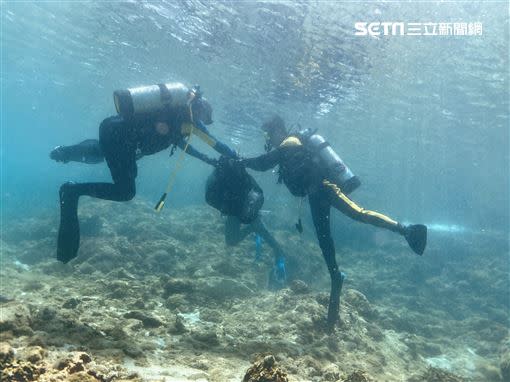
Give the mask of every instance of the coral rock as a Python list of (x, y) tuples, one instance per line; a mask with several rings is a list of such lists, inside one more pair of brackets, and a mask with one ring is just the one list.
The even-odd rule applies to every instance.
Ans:
[(372, 382), (373, 380), (366, 372), (359, 370), (357, 370), (349, 375), (343, 382)]
[(353, 289), (347, 289), (344, 295), (344, 299), (358, 311), (360, 315), (366, 318), (373, 318), (378, 314), (375, 310), (371, 305), (365, 295), (358, 291)]
[(44, 368), (37, 367), (29, 363), (25, 362), (16, 362), (7, 366), (0, 371), (0, 381), (7, 381), (26, 382), (35, 381), (39, 380), (39, 376), (45, 372)]
[(304, 281), (300, 280), (293, 280), (290, 285), (290, 289), (296, 294), (305, 294), (310, 293), (311, 290), (309, 286)]
[(46, 353), (44, 349), (38, 346), (37, 346), (29, 350), (26, 359), (30, 362), (34, 364), (40, 361), (44, 358), (45, 354)]
[(444, 370), (430, 367), (425, 373), (419, 376), (409, 379), (408, 382), (464, 382), (464, 380), (460, 377)]
[(262, 359), (255, 362), (253, 366), (250, 367), (243, 378), (243, 382), (288, 382), (287, 374), (276, 366), (276, 362), (274, 356), (268, 355)]
[(143, 326), (146, 328), (156, 328), (161, 326), (164, 324), (160, 320), (154, 317), (145, 314), (139, 311), (132, 311), (130, 312), (125, 314), (123, 318), (131, 318), (136, 319), (142, 322)]
[(2, 342), (1, 344), (0, 342), (0, 370), (4, 369), (6, 365), (10, 363), (13, 360), (14, 356), (14, 351), (11, 346), (7, 343)]
[(2, 314), (0, 317), (0, 333), (7, 331), (12, 331), (14, 335), (26, 335), (33, 334), (30, 325), (30, 313), (28, 309), (25, 305), (14, 303), (8, 303), (2, 306)]
[(164, 286), (164, 290), (163, 297), (167, 298), (172, 295), (177, 294), (185, 294), (193, 292), (193, 286), (192, 282), (188, 280), (178, 279), (169, 279)]

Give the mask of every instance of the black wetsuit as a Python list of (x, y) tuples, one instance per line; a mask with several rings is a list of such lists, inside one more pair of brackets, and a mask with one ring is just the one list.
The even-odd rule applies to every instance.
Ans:
[[(130, 201), (136, 193), (137, 159), (164, 150), (175, 144), (183, 149), (186, 145), (185, 137), (181, 132), (181, 124), (187, 122), (176, 115), (173, 119), (166, 121), (170, 128), (168, 134), (164, 135), (159, 134), (155, 128), (156, 119), (152, 116), (142, 115), (127, 121), (119, 116), (114, 116), (104, 119), (99, 128), (99, 140), (87, 140), (77, 145), (65, 147), (66, 155), (69, 160), (91, 163), (100, 163), (104, 156), (111, 173), (113, 183), (100, 182), (86, 183), (66, 183), (60, 187), (61, 220), (58, 237), (57, 259), (66, 263), (76, 256), (79, 246), (79, 226), (77, 214), (78, 198), (83, 195), (113, 201)], [(185, 152), (210, 164), (214, 164), (215, 160), (211, 159), (188, 145)]]
[(283, 261), (284, 253), (277, 241), (267, 229), (264, 224), (259, 214), (259, 212), (264, 202), (263, 191), (256, 182), (246, 171), (243, 167), (233, 165), (227, 158), (222, 157), (214, 171), (207, 180), (206, 189), (206, 200), (208, 204), (222, 212), (227, 218), (225, 225), (225, 240), (227, 245), (232, 246), (236, 245), (246, 238), (249, 234), (254, 233), (259, 235), (272, 249), (275, 255), (275, 262)]
[(328, 324), (332, 327), (338, 318), (339, 304), (339, 299), (343, 278), (336, 261), (334, 242), (331, 236), (330, 223), (330, 211), (331, 205), (353, 219), (361, 222), (388, 229), (395, 232), (403, 233), (403, 227), (395, 221), (379, 213), (361, 208), (348, 198), (342, 191), (338, 185), (327, 179), (325, 172), (317, 163), (312, 160), (312, 156), (298, 136), (290, 136), (282, 142), (280, 146), (266, 154), (253, 158), (242, 160), (245, 166), (257, 171), (266, 171), (278, 165), (280, 166), (280, 176), (293, 195), (302, 197), (308, 195), (314, 225), (321, 250), (329, 271), (332, 282), (329, 308), (328, 313)]

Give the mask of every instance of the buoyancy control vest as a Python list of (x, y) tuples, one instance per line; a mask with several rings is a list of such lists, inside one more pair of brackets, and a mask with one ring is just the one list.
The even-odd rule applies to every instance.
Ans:
[(206, 201), (209, 205), (218, 210), (224, 215), (237, 217), (243, 223), (248, 224), (255, 220), (264, 202), (263, 192), (253, 177), (247, 173), (246, 169), (225, 157), (221, 157), (219, 163), (207, 180), (206, 185)]

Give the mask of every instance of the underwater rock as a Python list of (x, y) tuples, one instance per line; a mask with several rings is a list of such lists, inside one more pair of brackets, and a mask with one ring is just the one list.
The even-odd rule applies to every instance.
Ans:
[(322, 379), (325, 381), (331, 382), (335, 382), (339, 380), (340, 378), (340, 371), (338, 366), (334, 364), (329, 364), (324, 370), (322, 374)]
[(273, 355), (268, 355), (263, 358), (257, 361), (248, 369), (242, 381), (243, 382), (288, 382), (287, 374), (282, 370), (276, 366), (276, 361)]
[(40, 361), (44, 358), (46, 354), (46, 350), (41, 347), (37, 346), (28, 350), (26, 354), (26, 359), (30, 362), (34, 364), (38, 363)]
[(68, 309), (73, 309), (77, 307), (80, 303), (81, 301), (77, 298), (69, 298), (62, 306), (63, 308)]
[(143, 349), (134, 343), (124, 341), (120, 343), (120, 346), (123, 352), (128, 356), (134, 358), (139, 358), (143, 357), (145, 353)]
[(372, 319), (377, 316), (377, 312), (371, 305), (365, 295), (358, 291), (354, 289), (347, 289), (344, 294), (344, 298), (346, 302), (353, 306), (358, 312), (362, 316), (367, 319)]
[(66, 381), (69, 382), (98, 382), (98, 379), (88, 373), (89, 372), (79, 371), (81, 372), (74, 373), (66, 377)]
[(444, 370), (432, 367), (430, 367), (422, 374), (418, 376), (414, 376), (410, 378), (407, 382), (466, 382), (462, 378), (454, 374)]
[(296, 294), (307, 294), (311, 292), (311, 290), (309, 286), (304, 281), (300, 280), (293, 280), (290, 284), (290, 289)]
[(182, 279), (172, 278), (167, 280), (163, 288), (164, 289), (163, 296), (165, 299), (172, 295), (177, 294), (188, 294), (193, 292), (193, 284), (190, 280)]
[(121, 280), (116, 280), (116, 281), (109, 283), (108, 287), (110, 291), (108, 295), (109, 298), (116, 299), (123, 299), (129, 296), (131, 290), (130, 285), (127, 281)]
[(217, 346), (220, 344), (218, 337), (215, 331), (211, 330), (206, 330), (204, 331), (192, 332), (191, 337), (194, 341), (196, 345), (199, 345), (199, 347), (203, 347), (207, 348)]
[(13, 348), (7, 343), (4, 342), (0, 343), (0, 370), (3, 370), (6, 366), (8, 364), (13, 360), (15, 354)]
[(44, 284), (41, 281), (37, 280), (29, 280), (31, 281), (27, 281), (25, 285), (24, 290), (28, 292), (39, 291), (40, 291), (44, 288)]
[(374, 380), (365, 372), (361, 370), (357, 370), (352, 373), (345, 379), (341, 382), (373, 382)]
[(174, 323), (170, 327), (168, 331), (168, 332), (172, 334), (179, 335), (187, 332), (187, 330), (184, 324), (184, 319), (180, 316), (177, 315)]
[(163, 325), (163, 322), (156, 318), (145, 314), (145, 313), (138, 311), (132, 311), (125, 314), (124, 313), (124, 318), (132, 319), (136, 319), (142, 322), (143, 326), (146, 328), (155, 328), (159, 327)]
[(10, 302), (15, 300), (4, 295), (0, 295), (0, 303), (5, 303)]
[(188, 301), (184, 295), (180, 294), (176, 294), (168, 297), (165, 302), (165, 306), (169, 309), (172, 310), (181, 309), (184, 307), (186, 307), (189, 302)]
[(30, 327), (30, 313), (28, 309), (25, 305), (13, 303), (9, 303), (2, 306), (2, 313), (0, 316), (0, 333), (10, 331), (15, 335), (28, 335), (32, 334), (32, 330)]
[(0, 380), (3, 381), (29, 382), (34, 381), (38, 381), (40, 375), (45, 373), (47, 370), (43, 367), (39, 367), (25, 361), (16, 361), (3, 368), (0, 372)]

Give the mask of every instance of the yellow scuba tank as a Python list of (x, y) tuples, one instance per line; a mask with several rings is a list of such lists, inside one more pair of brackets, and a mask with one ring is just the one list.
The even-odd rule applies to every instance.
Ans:
[(344, 194), (348, 194), (360, 186), (361, 183), (359, 179), (343, 161), (322, 136), (317, 134), (313, 134), (308, 137), (307, 142), (308, 147), (310, 148), (315, 158), (314, 159), (322, 168), (326, 170), (327, 176), (329, 180), (337, 184), (341, 189)]
[(190, 95), (190, 89), (181, 83), (168, 83), (166, 84), (159, 84), (126, 89), (116, 90), (113, 94), (115, 106), (117, 111), (122, 117), (127, 118), (131, 117), (136, 114), (154, 112), (166, 107), (174, 108), (187, 107)]

